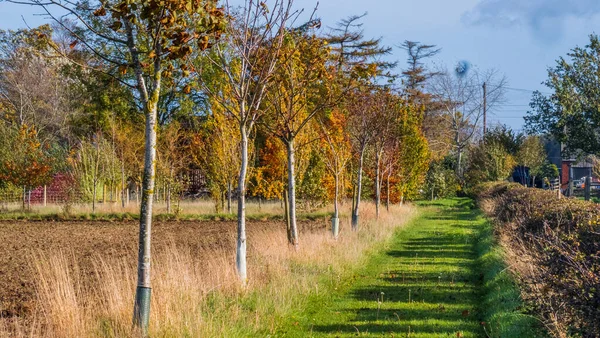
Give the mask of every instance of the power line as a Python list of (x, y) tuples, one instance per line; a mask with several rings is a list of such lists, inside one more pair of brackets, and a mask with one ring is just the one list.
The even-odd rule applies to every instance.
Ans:
[(523, 92), (527, 92), (529, 93), (538, 92), (547, 95), (551, 95), (551, 93), (547, 92), (543, 92), (539, 90), (535, 90), (519, 88), (507, 87), (504, 88), (508, 90)]

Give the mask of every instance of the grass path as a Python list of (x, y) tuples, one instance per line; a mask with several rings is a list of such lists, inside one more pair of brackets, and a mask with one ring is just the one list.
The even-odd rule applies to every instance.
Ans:
[(478, 305), (481, 297), (483, 276), (478, 269), (475, 242), (484, 219), (477, 217), (477, 213), (470, 208), (472, 201), (465, 199), (456, 199), (435, 203), (421, 204), (421, 215), (403, 229), (397, 232), (387, 248), (371, 259), (365, 268), (346, 285), (340, 285), (339, 291), (323, 303), (323, 298), (306, 311), (307, 315), (295, 323), (297, 330), (288, 331), (286, 336), (337, 337), (362, 336), (419, 337), (486, 337), (480, 323), (481, 314)]

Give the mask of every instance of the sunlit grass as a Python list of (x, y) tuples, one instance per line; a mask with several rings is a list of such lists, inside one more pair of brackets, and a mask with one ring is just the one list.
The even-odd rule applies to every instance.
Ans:
[[(348, 216), (342, 219), (340, 236), (337, 241), (332, 238), (329, 229), (301, 233), (299, 249), (295, 250), (287, 244), (284, 227), (262, 230), (249, 238), (249, 267), (250, 283), (246, 289), (240, 288), (234, 267), (234, 248), (198, 252), (174, 243), (166, 249), (153, 254), (153, 289), (150, 332), (152, 337), (253, 337), (278, 336), (285, 331), (290, 319), (307, 309), (313, 296), (327, 293), (338, 283), (351, 281), (353, 271), (361, 267), (370, 253), (389, 238), (394, 231), (413, 217), (414, 209), (408, 206), (394, 206), (376, 222), (372, 204), (364, 203), (361, 231), (351, 232)], [(134, 337), (131, 327), (131, 320), (135, 282), (135, 260), (130, 257), (114, 258), (96, 257), (96, 263), (92, 271), (80, 271), (74, 254), (61, 252), (38, 254), (31, 259), (37, 272), (37, 310), (26, 320), (15, 324), (0, 319), (0, 334), (10, 332), (13, 337), (39, 336), (54, 337)], [(25, 329), (17, 328), (32, 323), (41, 323)]]
[[(398, 231), (391, 242), (374, 255), (366, 266), (354, 275), (351, 280), (340, 283), (331, 293), (314, 300), (304, 314), (295, 319), (300, 323), (286, 331), (287, 336), (300, 337), (306, 336), (317, 337), (391, 336), (400, 337), (537, 337), (534, 323), (517, 318), (520, 301), (517, 289), (510, 279), (496, 276), (502, 272), (496, 268), (503, 265), (502, 259), (489, 265), (490, 258), (483, 243), (493, 244), (493, 236), (489, 229), (489, 224), (472, 205), (472, 201), (465, 198), (431, 203), (422, 203), (420, 216), (415, 219), (406, 227)], [(501, 290), (510, 287), (511, 302), (505, 303), (499, 298)]]
[[(98, 203), (94, 212), (90, 203), (72, 205), (67, 212), (64, 205), (56, 204), (50, 204), (46, 206), (35, 204), (29, 209), (23, 210), (22, 205), (18, 203), (5, 204), (4, 209), (0, 209), (0, 220), (33, 220), (37, 221), (50, 220), (117, 220), (122, 221), (138, 219), (140, 207), (134, 200), (124, 207), (118, 202)], [(166, 202), (154, 202), (153, 213), (158, 220), (237, 220), (237, 202), (232, 203), (231, 213), (227, 213), (226, 209), (217, 212), (213, 201), (205, 200), (197, 200), (193, 201), (183, 201), (179, 203), (173, 202), (171, 208), (171, 212), (167, 213)], [(251, 220), (280, 220), (284, 218), (284, 209), (280, 201), (273, 201), (259, 202), (255, 200), (249, 200), (246, 206), (246, 217)], [(322, 207), (307, 209), (299, 208), (297, 215), (299, 220), (331, 217), (333, 206), (325, 203)], [(345, 213), (341, 216), (345, 216), (349, 213)]]

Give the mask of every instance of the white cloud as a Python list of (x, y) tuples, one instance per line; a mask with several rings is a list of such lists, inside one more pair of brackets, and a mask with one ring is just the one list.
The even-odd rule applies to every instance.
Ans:
[(564, 26), (565, 19), (572, 18), (587, 20), (600, 13), (600, 1), (596, 0), (481, 0), (473, 9), (463, 14), (462, 21), (471, 25), (485, 25), (509, 27), (520, 26), (529, 27), (538, 38), (547, 39), (556, 39), (562, 34)]

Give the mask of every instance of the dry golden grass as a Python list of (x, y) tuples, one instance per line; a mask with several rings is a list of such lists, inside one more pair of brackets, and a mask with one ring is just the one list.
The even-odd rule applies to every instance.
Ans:
[[(176, 212), (181, 215), (209, 215), (217, 213), (214, 201), (205, 199), (199, 199), (197, 200), (185, 200), (178, 203), (174, 201), (171, 205), (171, 214)], [(23, 207), (21, 203), (10, 203), (1, 205), (0, 212), (9, 213), (42, 215), (61, 214), (66, 210), (64, 204), (49, 204), (45, 206), (38, 204), (32, 204), (30, 210), (23, 211)], [(278, 201), (264, 201), (260, 203), (256, 200), (247, 200), (246, 205), (246, 211), (247, 215), (255, 215), (259, 214), (270, 215), (281, 215), (283, 212), (283, 205)], [(133, 200), (124, 207), (118, 202), (97, 203), (94, 212), (99, 215), (106, 214), (118, 214), (123, 213), (138, 214), (140, 209), (140, 205)], [(76, 203), (70, 206), (69, 213), (74, 215), (85, 214), (91, 214), (93, 210), (91, 203)], [(161, 201), (156, 201), (153, 205), (153, 210), (154, 214), (167, 214), (167, 206), (165, 202)], [(330, 206), (324, 206), (319, 208), (301, 211), (316, 213), (332, 211)], [(237, 203), (234, 199), (231, 208), (232, 214), (237, 212)], [(227, 207), (225, 203), (224, 209), (218, 211), (220, 213), (227, 213)], [(304, 206), (300, 203), (299, 207)]]
[[(151, 337), (229, 337), (270, 334), (276, 331), (283, 318), (302, 307), (308, 295), (318, 291), (323, 280), (338, 281), (363, 263), (369, 251), (390, 237), (394, 230), (408, 221), (416, 213), (411, 206), (393, 206), (388, 214), (384, 210), (379, 220), (375, 221), (373, 205), (365, 203), (361, 211), (362, 228), (357, 232), (350, 231), (350, 219), (341, 219), (341, 234), (337, 241), (324, 229), (308, 233), (301, 233), (299, 250), (289, 247), (284, 229), (265, 230), (249, 238), (249, 285), (244, 289), (240, 288), (234, 266), (234, 248), (221, 248), (200, 254), (173, 242), (167, 250), (153, 253), (153, 290), (151, 308)], [(109, 262), (98, 256), (91, 276), (80, 271), (73, 253), (67, 250), (47, 255), (36, 254), (33, 259), (37, 275), (37, 309), (31, 318), (16, 320), (0, 320), (0, 337), (135, 337), (131, 327), (132, 309), (135, 286), (135, 259), (124, 257)]]

